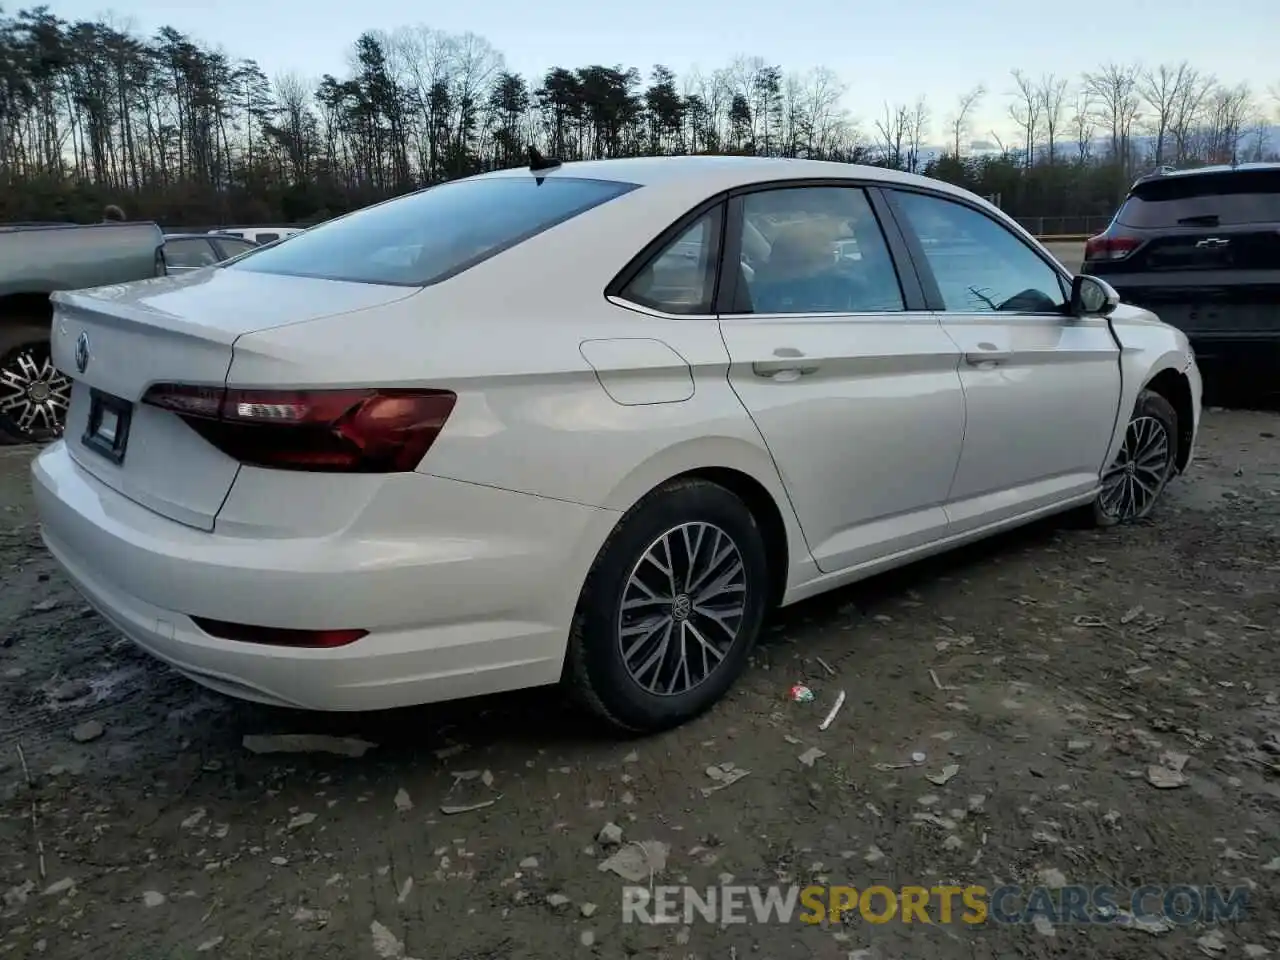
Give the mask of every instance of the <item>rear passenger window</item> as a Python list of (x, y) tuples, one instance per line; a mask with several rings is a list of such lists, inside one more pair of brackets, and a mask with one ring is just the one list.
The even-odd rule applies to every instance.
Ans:
[(888, 246), (864, 190), (856, 187), (789, 187), (751, 193), (743, 200), (743, 234), (741, 271), (732, 314), (818, 314), (903, 312), (903, 295)]
[(1061, 313), (1065, 308), (1066, 297), (1060, 275), (1013, 232), (991, 218), (963, 204), (933, 196), (908, 192), (897, 192), (897, 200), (910, 228), (920, 241), (947, 311), (974, 313)]
[(721, 235), (722, 204), (701, 217), (650, 261), (620, 294), (625, 299), (661, 312), (675, 314), (708, 314), (712, 312)]

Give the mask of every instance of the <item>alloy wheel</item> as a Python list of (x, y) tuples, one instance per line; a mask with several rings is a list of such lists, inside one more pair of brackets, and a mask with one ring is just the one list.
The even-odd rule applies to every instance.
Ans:
[(1140, 519), (1150, 512), (1169, 477), (1172, 469), (1172, 445), (1168, 430), (1158, 418), (1140, 415), (1129, 423), (1121, 449), (1114, 463), (1103, 475), (1099, 503), (1102, 510), (1108, 517), (1118, 521)]
[(37, 342), (20, 345), (10, 352), (0, 364), (0, 429), (23, 441), (38, 442), (54, 439), (62, 435), (70, 402), (72, 382), (53, 365), (48, 343)]
[(634, 566), (624, 588), (616, 629), (624, 666), (633, 681), (649, 694), (664, 696), (682, 695), (700, 685), (720, 667), (739, 634), (747, 604), (746, 568), (739, 547), (725, 531), (711, 523), (693, 522), (674, 527), (653, 541)]

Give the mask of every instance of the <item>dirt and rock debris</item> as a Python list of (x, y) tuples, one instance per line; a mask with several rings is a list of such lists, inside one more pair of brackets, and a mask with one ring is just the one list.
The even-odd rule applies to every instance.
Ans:
[[(1149, 523), (1100, 533), (1049, 523), (777, 613), (737, 690), (711, 714), (673, 733), (628, 743), (597, 737), (546, 691), (374, 715), (317, 716), (249, 706), (208, 693), (147, 658), (83, 605), (42, 549), (27, 485), (28, 451), (0, 452), (0, 955), (21, 958), (440, 958), (759, 958), (1280, 957), (1280, 546), (1280, 418), (1275, 413), (1209, 410), (1196, 464)], [(620, 903), (624, 877), (648, 878), (664, 883), (1031, 884), (1240, 884), (1251, 889), (1248, 916), (1224, 927), (1133, 925), (1125, 929), (1057, 925), (820, 925), (623, 924)], [(814, 691), (807, 703), (788, 695), (796, 683)], [(819, 729), (843, 690), (846, 698), (825, 731)]]

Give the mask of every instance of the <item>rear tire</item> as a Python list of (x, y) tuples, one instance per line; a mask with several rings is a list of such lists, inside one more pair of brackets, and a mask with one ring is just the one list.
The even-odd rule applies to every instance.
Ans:
[(71, 380), (53, 367), (48, 328), (21, 321), (15, 326), (10, 319), (0, 330), (0, 444), (45, 443), (62, 437), (70, 401)]
[(1106, 527), (1144, 519), (1151, 514), (1176, 470), (1179, 432), (1177, 411), (1163, 395), (1150, 390), (1142, 390), (1126, 427), (1124, 444), (1116, 459), (1103, 473), (1102, 486), (1097, 498), (1087, 509), (1090, 522), (1097, 527)]
[(566, 662), (565, 681), (575, 701), (616, 729), (632, 733), (651, 732), (678, 726), (706, 710), (724, 695), (744, 669), (766, 611), (769, 579), (763, 535), (750, 510), (737, 496), (719, 485), (698, 478), (672, 481), (647, 495), (622, 518), (601, 550), (585, 582), (575, 613)]

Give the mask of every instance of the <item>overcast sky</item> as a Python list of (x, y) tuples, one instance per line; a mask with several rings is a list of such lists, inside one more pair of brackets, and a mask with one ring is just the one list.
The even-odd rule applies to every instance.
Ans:
[[(610, 3), (585, 0), (481, 0), (469, 3), (351, 2), (347, 0), (128, 0), (109, 5), (96, 0), (49, 0), (52, 12), (67, 19), (96, 18), (108, 13), (147, 34), (166, 23), (237, 58), (254, 58), (270, 76), (290, 70), (309, 77), (345, 72), (351, 43), (360, 32), (424, 23), (441, 31), (480, 33), (505, 55), (508, 67), (536, 80), (549, 65), (623, 64), (647, 71), (657, 62), (681, 72), (696, 66), (710, 72), (740, 54), (759, 55), (789, 71), (828, 65), (849, 84), (847, 108), (868, 127), (886, 100), (905, 103), (927, 95), (935, 120), (935, 141), (958, 94), (982, 82), (991, 91), (975, 124), (975, 137), (994, 127), (1005, 135), (1013, 128), (1007, 114), (1010, 69), (1075, 76), (1103, 61), (1175, 62), (1184, 58), (1230, 82), (1249, 81), (1261, 94), (1280, 80), (1280, 0), (1073, 0), (907, 0), (849, 3), (813, 0), (648, 0)], [(1265, 98), (1269, 114), (1276, 113), (1275, 99)]]

